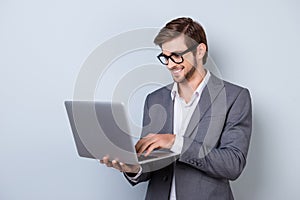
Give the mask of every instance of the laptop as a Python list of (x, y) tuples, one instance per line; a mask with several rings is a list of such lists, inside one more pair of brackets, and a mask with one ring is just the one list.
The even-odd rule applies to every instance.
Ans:
[(110, 160), (114, 159), (127, 164), (138, 164), (143, 165), (149, 163), (160, 161), (167, 162), (173, 162), (178, 158), (179, 154), (166, 149), (156, 150), (147, 156), (142, 155), (138, 157), (135, 148), (133, 140), (136, 139), (131, 134), (126, 109), (124, 104), (119, 102), (108, 102), (86, 101), (65, 101), (65, 105), (69, 120), (75, 143), (79, 156), (87, 158), (97, 159), (101, 159), (105, 156), (108, 156)]

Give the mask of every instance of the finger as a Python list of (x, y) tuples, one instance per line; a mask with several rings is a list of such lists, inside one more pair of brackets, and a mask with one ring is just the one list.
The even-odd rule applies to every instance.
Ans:
[(145, 155), (146, 156), (147, 156), (155, 149), (159, 147), (158, 143), (153, 143), (153, 144), (149, 146)]
[(121, 168), (123, 172), (136, 173), (138, 173), (140, 169), (140, 166), (138, 165), (128, 165), (121, 162), (119, 163)]
[(122, 163), (119, 163), (121, 168), (123, 172), (131, 172), (131, 170), (129, 166), (121, 162)]
[(140, 139), (135, 146), (136, 152), (139, 152), (141, 148), (147, 140), (148, 139)]
[(100, 161), (101, 163), (106, 164), (108, 160), (106, 157), (103, 157)]
[(158, 138), (157, 138), (156, 134), (152, 134), (152, 136), (150, 137), (141, 139), (137, 145), (136, 151), (138, 152), (142, 152), (140, 153), (144, 152), (147, 147), (153, 143), (157, 141)]
[(114, 160), (110, 163), (112, 163), (113, 168), (118, 169), (116, 170), (122, 171), (122, 170), (121, 166), (120, 166), (118, 161)]
[(102, 158), (103, 163), (106, 164), (109, 162), (109, 158), (106, 156)]
[(149, 146), (153, 144), (153, 143), (157, 143), (158, 141), (158, 137), (153, 134), (154, 136), (147, 138), (141, 146), (139, 150), (139, 152), (143, 153), (145, 150), (149, 148)]
[(113, 166), (111, 161), (108, 161), (106, 164), (107, 167), (112, 167)]
[(137, 152), (139, 157), (144, 151), (146, 151), (149, 147), (149, 146), (153, 144), (155, 142), (151, 140), (149, 140), (147, 141), (143, 144), (142, 145), (138, 151)]
[(139, 140), (135, 146), (137, 153), (140, 149), (148, 140), (147, 138), (143, 138)]
[(109, 160), (109, 157), (107, 156), (105, 156), (101, 159), (104, 161)]
[(110, 160), (109, 162), (109, 157), (105, 156), (106, 157), (102, 157), (104, 158), (102, 159), (104, 164), (108, 167), (112, 167), (112, 164)]
[(150, 140), (154, 138), (153, 137), (157, 134), (153, 134), (151, 133), (147, 135), (139, 140), (135, 146), (136, 150), (137, 152), (143, 144), (150, 139)]

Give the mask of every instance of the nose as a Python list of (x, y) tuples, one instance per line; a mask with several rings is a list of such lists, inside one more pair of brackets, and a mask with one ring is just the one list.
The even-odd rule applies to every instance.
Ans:
[(166, 65), (169, 70), (170, 70), (177, 66), (177, 64), (176, 63), (172, 61), (173, 60), (169, 58), (168, 60), (168, 64)]

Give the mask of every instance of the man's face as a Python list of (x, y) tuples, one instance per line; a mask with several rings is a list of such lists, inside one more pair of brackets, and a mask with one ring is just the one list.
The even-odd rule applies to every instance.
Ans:
[[(192, 52), (189, 52), (183, 55), (183, 57), (184, 61), (182, 63), (178, 64), (174, 63), (170, 58), (167, 67), (170, 71), (175, 82), (180, 83), (187, 81), (191, 78), (195, 71), (196, 63), (197, 65), (196, 59)], [(183, 52), (188, 49), (188, 48), (185, 43), (185, 39), (183, 35), (180, 36), (162, 44), (162, 53), (168, 56), (172, 53), (179, 53)]]

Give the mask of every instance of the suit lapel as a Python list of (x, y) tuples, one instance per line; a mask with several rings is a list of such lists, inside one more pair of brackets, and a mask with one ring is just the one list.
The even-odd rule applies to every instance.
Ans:
[(173, 129), (174, 123), (173, 125), (174, 119), (173, 121), (174, 113), (174, 102), (171, 97), (171, 92), (174, 83), (173, 83), (166, 86), (168, 92), (167, 92), (166, 96), (163, 95), (164, 98), (163, 103), (165, 109), (168, 116), (167, 115), (167, 120), (165, 124), (164, 130), (163, 131), (167, 133), (173, 133)]
[(215, 76), (211, 73), (211, 76), (207, 84), (203, 90), (198, 104), (195, 109), (195, 110), (187, 127), (185, 134), (185, 136), (189, 137), (192, 133), (195, 128), (199, 123), (218, 95), (221, 91), (223, 89), (224, 85), (223, 81)]

